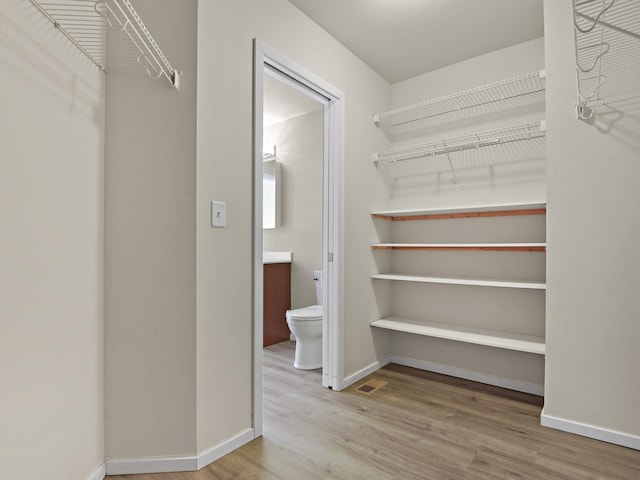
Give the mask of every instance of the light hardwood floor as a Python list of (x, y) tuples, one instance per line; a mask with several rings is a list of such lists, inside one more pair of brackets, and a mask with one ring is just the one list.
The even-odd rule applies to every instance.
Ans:
[(391, 364), (369, 376), (389, 383), (369, 396), (355, 391), (364, 380), (343, 392), (335, 392), (322, 388), (320, 371), (299, 371), (292, 367), (294, 343), (286, 342), (265, 349), (264, 408), (264, 437), (254, 441), (197, 472), (107, 477), (111, 480), (202, 480), (255, 479), (297, 480), (316, 479), (372, 480), (399, 479), (444, 480), (491, 479), (580, 480), (587, 479), (640, 480), (640, 452), (539, 426), (542, 398)]

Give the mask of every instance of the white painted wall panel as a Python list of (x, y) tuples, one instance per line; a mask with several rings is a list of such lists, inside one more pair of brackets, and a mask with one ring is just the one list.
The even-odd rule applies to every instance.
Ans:
[(103, 388), (103, 182), (105, 91), (103, 75), (27, 1), (9, 0), (0, 3), (0, 111), (0, 395), (0, 478), (65, 480), (86, 478), (104, 461)]

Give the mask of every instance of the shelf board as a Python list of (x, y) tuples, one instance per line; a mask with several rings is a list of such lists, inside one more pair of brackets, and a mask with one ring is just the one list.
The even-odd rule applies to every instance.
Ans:
[(541, 337), (504, 332), (432, 322), (420, 321), (399, 317), (389, 317), (373, 321), (370, 326), (391, 330), (463, 342), (544, 355), (545, 351), (545, 339)]
[(463, 243), (459, 244), (451, 243), (379, 243), (370, 245), (373, 250), (435, 250), (458, 251), (506, 251), (529, 252), (545, 252), (546, 248), (546, 243)]
[(525, 289), (546, 290), (546, 283), (538, 281), (517, 281), (505, 280), (485, 279), (458, 277), (446, 277), (418, 275), (396, 274), (389, 273), (387, 274), (377, 274), (371, 275), (371, 279), (425, 283), (432, 283), (458, 285), (481, 286), (505, 288), (514, 288)]
[(377, 218), (395, 221), (418, 220), (429, 220), (503, 216), (534, 215), (542, 215), (546, 214), (546, 203), (517, 203), (515, 204), (503, 204), (461, 207), (438, 209), (421, 209), (378, 211), (371, 214), (372, 218)]

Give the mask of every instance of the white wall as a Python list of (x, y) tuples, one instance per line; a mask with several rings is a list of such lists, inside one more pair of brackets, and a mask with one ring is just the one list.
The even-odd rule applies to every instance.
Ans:
[(291, 273), (291, 296), (292, 308), (299, 308), (315, 304), (316, 298), (315, 284), (312, 280), (313, 270), (322, 270), (323, 157), (323, 110), (321, 109), (264, 128), (264, 143), (277, 145), (277, 160), (281, 165), (279, 182), (281, 190), (281, 223), (277, 228), (263, 230), (264, 251), (293, 251), (293, 258)]
[(196, 116), (196, 1), (138, 0), (134, 5), (168, 58), (183, 74), (180, 91), (175, 91), (166, 79), (152, 80), (142, 71), (110, 71), (107, 76), (107, 97), (105, 195), (106, 220), (105, 253), (106, 264), (105, 291), (105, 368), (106, 454), (109, 459), (120, 459), (194, 454), (196, 450), (195, 395), (196, 366), (195, 201), (196, 173), (195, 150)]
[[(218, 443), (251, 425), (252, 369), (252, 245), (252, 40), (256, 37), (345, 93), (346, 98), (345, 179), (346, 188), (345, 256), (350, 266), (345, 273), (345, 299), (346, 373), (351, 373), (375, 361), (378, 356), (376, 339), (368, 324), (376, 309), (368, 275), (375, 269), (368, 245), (375, 233), (368, 214), (373, 202), (383, 203), (385, 193), (373, 180), (377, 175), (370, 162), (371, 150), (384, 142), (369, 119), (373, 113), (388, 107), (389, 97), (388, 84), (352, 54), (285, 0), (244, 0), (231, 2), (218, 0), (199, 2), (198, 79), (198, 183), (198, 447), (200, 451)], [(227, 201), (227, 228), (214, 230), (209, 225), (209, 202), (213, 199)]]
[(640, 447), (640, 418), (637, 413), (640, 396), (637, 368), (640, 362), (637, 340), (640, 336), (640, 307), (638, 302), (640, 258), (637, 252), (637, 240), (640, 234), (640, 125), (638, 121), (640, 82), (636, 74), (628, 79), (636, 93), (622, 102), (610, 97), (593, 125), (575, 119), (574, 108), (576, 93), (571, 2), (550, 1), (544, 2), (547, 81), (548, 163), (548, 242), (547, 341), (545, 414), (573, 424), (582, 423), (602, 431), (611, 430), (635, 437), (635, 447)]
[(19, 0), (7, 0), (0, 3), (0, 103), (2, 111), (0, 120), (0, 342), (0, 479), (86, 479), (102, 462), (104, 454), (103, 399), (103, 225), (104, 75), (57, 31), (30, 3)]

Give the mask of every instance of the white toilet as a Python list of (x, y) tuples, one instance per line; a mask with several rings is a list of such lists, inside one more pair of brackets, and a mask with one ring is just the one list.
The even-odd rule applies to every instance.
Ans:
[(322, 300), (322, 271), (313, 271), (313, 279), (315, 283), (317, 305), (286, 311), (286, 320), (292, 334), (295, 336), (296, 342), (294, 368), (306, 370), (317, 369), (322, 367), (322, 321), (323, 317)]

